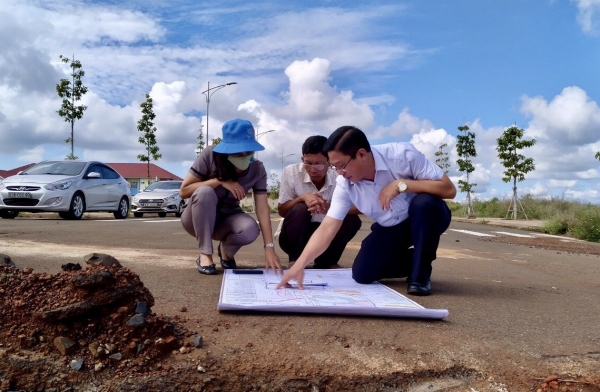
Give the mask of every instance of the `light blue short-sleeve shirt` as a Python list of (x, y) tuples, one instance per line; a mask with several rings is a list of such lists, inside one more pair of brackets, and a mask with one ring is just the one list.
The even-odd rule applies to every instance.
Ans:
[(389, 210), (383, 210), (378, 199), (379, 193), (387, 184), (398, 179), (421, 180), (440, 180), (444, 174), (443, 170), (428, 159), (410, 143), (399, 142), (374, 146), (370, 146), (375, 164), (375, 174), (374, 181), (362, 180), (354, 183), (338, 175), (330, 208), (327, 215), (335, 219), (343, 220), (353, 204), (362, 213), (385, 227), (397, 225), (408, 218), (408, 210), (411, 200), (416, 195), (409, 192), (399, 194), (391, 202)]

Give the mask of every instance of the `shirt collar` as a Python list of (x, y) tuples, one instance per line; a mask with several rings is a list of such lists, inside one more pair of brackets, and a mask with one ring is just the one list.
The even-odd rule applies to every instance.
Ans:
[[(325, 181), (324, 185), (322, 189), (325, 189), (331, 186), (335, 186), (336, 182), (337, 172), (330, 167), (329, 168), (326, 174)], [(312, 181), (307, 171), (302, 164), (301, 168), (303, 176), (303, 182), (306, 183), (312, 183)]]

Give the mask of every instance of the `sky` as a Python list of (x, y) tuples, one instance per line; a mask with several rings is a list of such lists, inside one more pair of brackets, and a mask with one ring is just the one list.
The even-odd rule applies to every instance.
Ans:
[[(56, 113), (62, 103), (55, 90), (61, 78), (69, 78), (70, 68), (59, 60), (61, 55), (78, 59), (86, 72), (82, 82), (89, 90), (80, 103), (88, 106), (81, 120), (75, 122), (74, 154), (80, 158), (114, 162), (139, 162), (137, 155), (145, 153), (137, 126), (146, 93), (153, 98), (157, 144), (163, 157), (154, 163), (183, 178), (195, 157), (199, 129), (210, 139), (221, 136), (221, 124), (236, 117), (251, 120), (265, 149), (257, 154), (270, 173), (279, 176), (283, 166), (300, 161), (302, 142), (310, 135), (329, 135), (338, 127), (351, 124), (365, 131), (372, 145), (398, 141), (410, 142), (432, 160), (443, 143), (451, 163), (448, 174), (455, 184), (466, 177), (458, 171), (456, 147), (458, 127), (466, 124), (475, 135), (476, 156), (470, 158), (475, 168), (468, 181), (476, 184), (472, 197), (482, 200), (512, 198), (512, 183), (502, 182), (504, 168), (496, 152), (497, 140), (510, 125), (524, 129), (524, 140), (535, 139), (537, 144), (521, 152), (537, 166), (518, 186), (518, 194), (544, 198), (558, 198), (600, 204), (600, 161), (593, 156), (600, 150), (600, 0), (391, 0), (363, 2), (326, 0), (282, 1), (115, 0), (97, 1), (49, 0), (3, 0), (0, 4), (0, 169), (7, 170), (48, 159), (64, 159), (70, 152), (70, 126)], [(237, 84), (211, 90), (209, 103), (203, 90), (233, 82)], [(464, 201), (467, 194), (459, 192), (455, 200)]]

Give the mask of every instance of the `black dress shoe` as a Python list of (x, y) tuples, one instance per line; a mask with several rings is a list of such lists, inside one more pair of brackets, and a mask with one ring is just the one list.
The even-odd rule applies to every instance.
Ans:
[(235, 260), (232, 256), (229, 260), (224, 260), (222, 257), (220, 248), (221, 244), (222, 243), (219, 243), (218, 248), (218, 256), (220, 260), (220, 263), (223, 269), (236, 269), (237, 265)]
[(203, 266), (200, 264), (200, 260), (199, 257), (196, 261), (198, 272), (202, 274), (209, 275), (216, 275), (217, 273), (216, 266), (214, 263), (208, 266)]
[(410, 282), (407, 289), (408, 294), (412, 295), (421, 296), (426, 296), (430, 295), (432, 291), (431, 286), (431, 280), (427, 280), (426, 284), (422, 284), (415, 282)]

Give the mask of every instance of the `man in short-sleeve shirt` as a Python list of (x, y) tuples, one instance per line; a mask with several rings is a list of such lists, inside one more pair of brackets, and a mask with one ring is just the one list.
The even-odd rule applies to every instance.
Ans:
[[(327, 158), (323, 153), (323, 147), (327, 139), (323, 136), (310, 136), (302, 145), (302, 162), (288, 166), (283, 170), (279, 197), (278, 212), (283, 218), (279, 240), (280, 247), (288, 254), (290, 263), (294, 263), (302, 252), (311, 235), (319, 226), (329, 208), (334, 190), (337, 174), (330, 166)], [(360, 228), (361, 222), (354, 208), (350, 213), (342, 218), (343, 223), (340, 229), (326, 249), (314, 262), (314, 268), (339, 268), (338, 262), (347, 244)]]
[(371, 232), (363, 241), (353, 265), (353, 278), (359, 283), (370, 283), (384, 278), (407, 277), (409, 282), (407, 292), (412, 295), (431, 295), (431, 284), (432, 262), (435, 258), (441, 234), (448, 228), (452, 216), (444, 200), (454, 198), (457, 189), (444, 172), (409, 143), (393, 143), (371, 147), (364, 133), (354, 126), (339, 127), (329, 138), (324, 148), (332, 165), (339, 175), (330, 208), (320, 227), (314, 234), (295, 264), (284, 276), (277, 287), (281, 287), (292, 279), (302, 282), (304, 266), (321, 252), (340, 226), (343, 219), (353, 206), (376, 222), (371, 227)]

